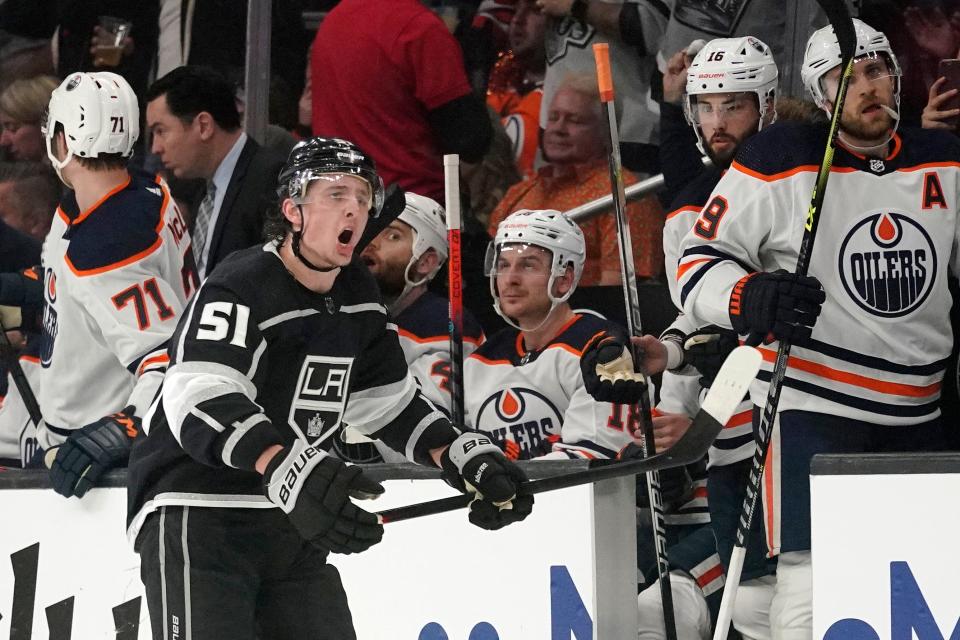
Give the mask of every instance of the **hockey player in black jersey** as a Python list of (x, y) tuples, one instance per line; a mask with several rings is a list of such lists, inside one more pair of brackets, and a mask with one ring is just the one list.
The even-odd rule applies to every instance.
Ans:
[(377, 497), (384, 488), (329, 453), (330, 439), (346, 424), (367, 436), (379, 439), (419, 464), (440, 466), (451, 485), (483, 496), (471, 506), (470, 521), (492, 529), (523, 519), (532, 509), (532, 498), (515, 496), (523, 474), (483, 435), (459, 432), (422, 394), (405, 364), (394, 326), (388, 320), (373, 278), (354, 251), (370, 215), (378, 214), (384, 192), (370, 157), (344, 140), (315, 138), (295, 146), (279, 178), (280, 203), (267, 245), (238, 252), (217, 266), (199, 290), (170, 343), (170, 369), (143, 425), (147, 436), (135, 443), (130, 463), (128, 526), (140, 556), (155, 639), (169, 638), (175, 625), (184, 638), (355, 639), (350, 612), (337, 569), (326, 563), (327, 553), (359, 553), (380, 541), (384, 531), (376, 518), (350, 500)]

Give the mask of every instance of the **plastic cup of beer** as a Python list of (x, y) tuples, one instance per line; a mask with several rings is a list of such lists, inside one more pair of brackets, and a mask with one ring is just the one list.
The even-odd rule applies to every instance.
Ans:
[(130, 22), (113, 16), (99, 16), (99, 26), (103, 33), (100, 40), (94, 48), (96, 62), (101, 66), (115, 67), (120, 64), (124, 48), (124, 40), (128, 35), (132, 26)]

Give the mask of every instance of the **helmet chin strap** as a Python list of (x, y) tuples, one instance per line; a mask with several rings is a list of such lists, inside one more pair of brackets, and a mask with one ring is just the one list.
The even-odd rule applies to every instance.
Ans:
[(305, 228), (305, 219), (301, 205), (297, 205), (298, 210), (301, 218), (301, 226), (300, 231), (292, 231), (292, 250), (294, 254), (305, 266), (314, 271), (326, 273), (339, 269), (340, 267), (321, 268), (313, 264), (303, 256), (300, 250), (300, 243), (303, 232)]

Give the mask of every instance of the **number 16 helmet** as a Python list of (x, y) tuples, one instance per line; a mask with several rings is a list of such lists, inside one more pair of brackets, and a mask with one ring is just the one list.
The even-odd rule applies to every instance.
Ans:
[[(52, 92), (43, 131), (49, 158), (58, 175), (74, 156), (82, 158), (96, 158), (101, 155), (118, 154), (123, 157), (131, 157), (139, 134), (139, 110), (137, 97), (125, 79), (117, 74), (106, 72), (87, 73), (78, 72), (70, 75)], [(68, 155), (61, 161), (57, 159), (55, 151), (55, 137), (58, 123), (62, 127)]]
[[(776, 95), (778, 83), (778, 69), (768, 46), (757, 38), (746, 36), (737, 38), (723, 38), (711, 40), (697, 53), (688, 69), (684, 110), (687, 121), (695, 130), (701, 152), (706, 153), (705, 142), (695, 115), (697, 96), (709, 94), (750, 92), (756, 94), (760, 118), (758, 130), (762, 128), (768, 109)], [(774, 120), (776, 116), (775, 110), (772, 115)]]

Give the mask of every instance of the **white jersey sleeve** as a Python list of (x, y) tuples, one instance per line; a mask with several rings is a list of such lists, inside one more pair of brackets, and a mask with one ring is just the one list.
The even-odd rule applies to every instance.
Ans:
[[(24, 400), (14, 380), (13, 374), (9, 371), (6, 382), (7, 392), (0, 402), (0, 466), (6, 465), (23, 467), (31, 460), (38, 447), (38, 432)], [(19, 359), (21, 367), (32, 391), (35, 395), (40, 383), (40, 373), (39, 358), (31, 355), (21, 355)]]

